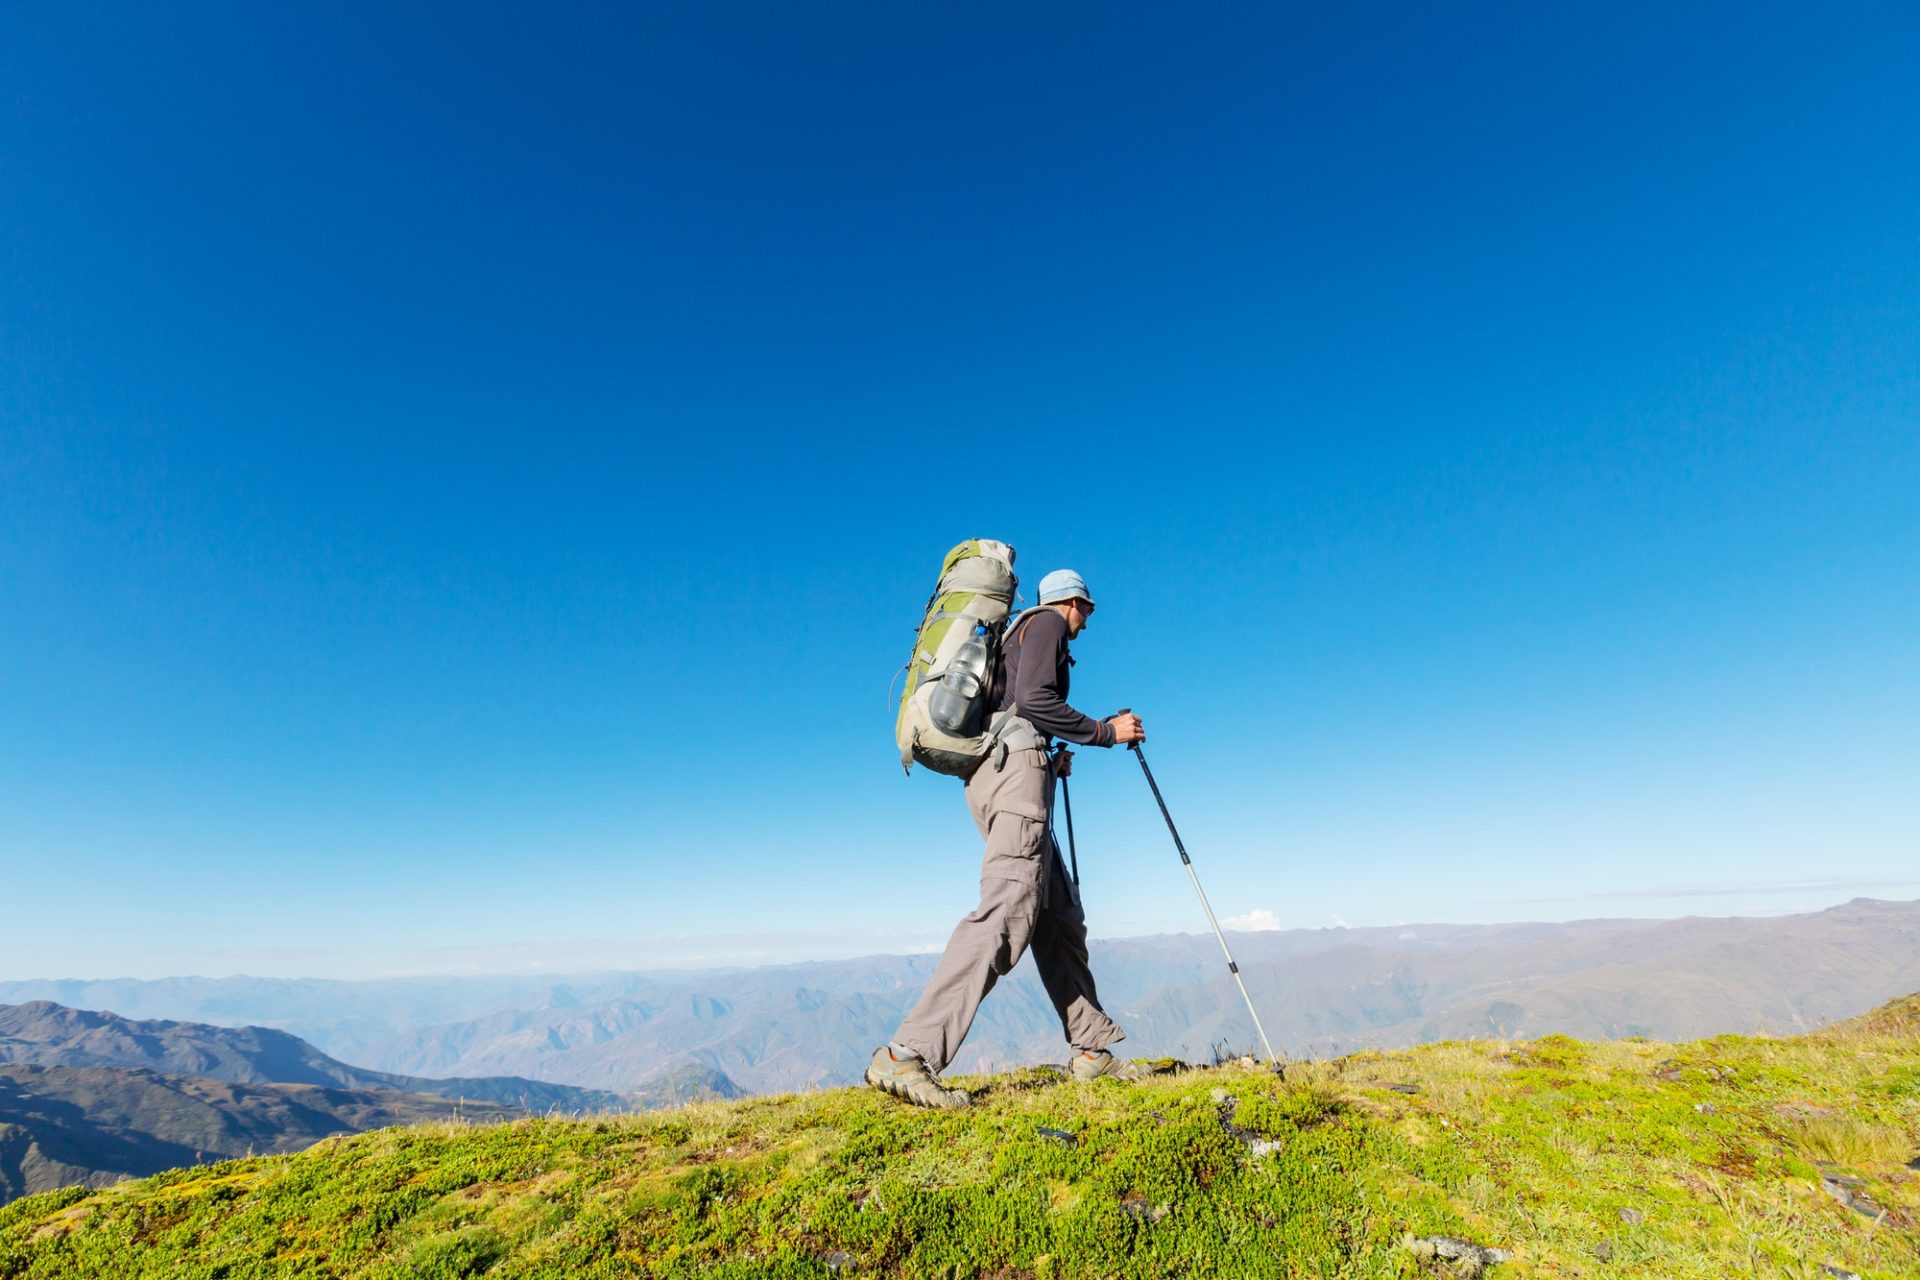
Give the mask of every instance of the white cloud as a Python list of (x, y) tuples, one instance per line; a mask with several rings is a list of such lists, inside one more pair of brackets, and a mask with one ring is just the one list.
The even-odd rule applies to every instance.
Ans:
[(1240, 916), (1230, 917), (1221, 921), (1224, 929), (1238, 931), (1277, 931), (1284, 927), (1281, 921), (1272, 911), (1264, 909), (1256, 909)]

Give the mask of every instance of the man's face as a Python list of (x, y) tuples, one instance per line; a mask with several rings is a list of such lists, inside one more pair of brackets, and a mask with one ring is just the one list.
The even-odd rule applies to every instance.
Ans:
[(1076, 638), (1089, 623), (1095, 607), (1091, 602), (1077, 598), (1067, 602), (1067, 617), (1070, 638)]

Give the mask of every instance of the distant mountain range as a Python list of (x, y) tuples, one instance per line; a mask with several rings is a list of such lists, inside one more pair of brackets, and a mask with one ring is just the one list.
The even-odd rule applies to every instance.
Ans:
[[(1920, 903), (1859, 900), (1819, 912), (1768, 918), (1702, 918), (1307, 930), (1233, 934), (1234, 953), (1277, 1049), (1299, 1056), (1461, 1037), (1529, 1037), (1556, 1031), (1590, 1039), (1639, 1035), (1680, 1040), (1727, 1031), (1797, 1033), (1852, 1015), (1909, 990), (1920, 967)], [(768, 1092), (855, 1083), (869, 1051), (889, 1035), (932, 971), (937, 956), (886, 957), (726, 971), (346, 982), (241, 978), (0, 982), (0, 1000), (47, 1000), (130, 1015), (271, 1026), (311, 1041), (364, 1078), (511, 1077), (656, 1098), (684, 1097), (684, 1090)], [(1104, 1002), (1129, 1032), (1124, 1053), (1197, 1059), (1254, 1045), (1254, 1031), (1210, 934), (1096, 941), (1092, 957)], [(1064, 1057), (1059, 1025), (1027, 960), (989, 998), (953, 1071), (963, 1073)]]

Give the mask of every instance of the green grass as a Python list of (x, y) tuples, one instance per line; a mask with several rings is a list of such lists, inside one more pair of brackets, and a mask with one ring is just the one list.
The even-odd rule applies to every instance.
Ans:
[[(1229, 1066), (1132, 1084), (1077, 1085), (1038, 1070), (966, 1082), (982, 1090), (979, 1106), (961, 1113), (923, 1113), (864, 1089), (708, 1104), (634, 1117), (530, 1120), (490, 1127), (431, 1125), (330, 1140), (303, 1153), (181, 1170), (102, 1191), (60, 1190), (0, 1208), (0, 1278), (485, 1277), (979, 1277), (1297, 1277), (1446, 1275), (1408, 1249), (1409, 1237), (1451, 1235), (1511, 1251), (1492, 1276), (1821, 1277), (1823, 1263), (1871, 1277), (1920, 1277), (1920, 1175), (1904, 1166), (1920, 1153), (1920, 1004), (1909, 1002), (1829, 1033), (1785, 1041), (1731, 1036), (1696, 1043), (1460, 1042), (1291, 1066), (1283, 1079), (1252, 1066)], [(1883, 1214), (1871, 1219), (1829, 1193), (1822, 1175), (1847, 1175)], [(1256, 1157), (1248, 1143), (1264, 1137), (1278, 1148)]]

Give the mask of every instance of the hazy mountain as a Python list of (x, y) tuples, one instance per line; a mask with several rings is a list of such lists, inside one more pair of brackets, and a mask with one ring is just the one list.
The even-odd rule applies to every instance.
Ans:
[[(1555, 1031), (1589, 1039), (1631, 1036), (1677, 1039), (1727, 1032), (1798, 1033), (1862, 1012), (1911, 986), (1920, 966), (1920, 904), (1856, 901), (1820, 913), (1762, 919), (1683, 919), (1618, 931), (1579, 928), (1558, 936), (1487, 936), (1470, 945), (1406, 950), (1356, 938), (1318, 952), (1243, 967), (1251, 994), (1275, 1036), (1296, 1052), (1329, 1054), (1371, 1045), (1404, 1045), (1451, 1038), (1532, 1037)], [(1165, 988), (1128, 1005), (1128, 1023), (1143, 1040), (1188, 1044), (1213, 1036), (1245, 1043), (1245, 1013), (1225, 976), (1200, 987)]]
[(689, 1102), (731, 1099), (746, 1096), (744, 1091), (724, 1074), (709, 1068), (691, 1064), (671, 1071), (652, 1080), (644, 1087), (626, 1096), (637, 1109), (649, 1109), (679, 1105)]
[(499, 1120), (520, 1112), (490, 1103), (458, 1104), (443, 1098), (384, 1089), (344, 1090), (311, 1085), (247, 1084), (137, 1070), (11, 1064), (0, 1066), (0, 1203), (38, 1191), (79, 1183), (97, 1186), (174, 1167), (253, 1154), (275, 1154), (300, 1150), (331, 1134), (456, 1117)]
[(302, 1084), (351, 1089), (382, 1089), (498, 1103), (534, 1112), (622, 1110), (628, 1105), (619, 1095), (515, 1077), (427, 1079), (361, 1069), (337, 1061), (290, 1034), (256, 1026), (229, 1028), (165, 1020), (134, 1021), (112, 1013), (71, 1009), (45, 1000), (16, 1006), (0, 1006), (0, 1062), (51, 1066), (141, 1069), (231, 1082)]
[[(1908, 989), (1920, 967), (1920, 903), (1860, 901), (1798, 916), (1306, 930), (1231, 935), (1235, 954), (1277, 1050), (1298, 1055), (1462, 1036), (1632, 1036), (1683, 1039), (1728, 1031), (1794, 1032), (1861, 1012)], [(857, 960), (697, 973), (605, 974), (543, 979), (421, 979), (373, 983), (279, 982), (255, 979), (172, 979), (150, 983), (0, 983), (0, 999), (114, 997), (119, 1008), (210, 1022), (259, 1022), (283, 1027), (370, 1068), (416, 1077), (512, 1075), (626, 1093), (690, 1067), (716, 1073), (754, 1093), (857, 1081), (867, 1053), (893, 1030), (937, 963), (935, 956), (881, 956)], [(1255, 1033), (1211, 934), (1098, 941), (1092, 949), (1103, 1001), (1129, 1031), (1124, 1053), (1207, 1058), (1215, 1045), (1251, 1048)], [(1064, 1057), (1059, 1025), (1027, 960), (990, 996), (954, 1070), (962, 1072)]]
[[(1277, 1050), (1303, 1055), (1467, 1036), (1537, 1036), (1554, 1030), (1585, 1037), (1648, 1036), (1681, 1039), (1727, 1031), (1799, 1031), (1860, 1012), (1909, 988), (1920, 967), (1920, 904), (1858, 901), (1822, 912), (1792, 917), (1319, 930), (1234, 936), (1235, 955)], [(696, 977), (655, 987), (649, 996), (582, 1008), (529, 1008), (419, 1030), (370, 1048), (382, 1067), (426, 1074), (507, 1072), (624, 1090), (671, 1064), (704, 1064), (757, 1092), (857, 1081), (867, 1052), (893, 1030), (935, 964), (935, 957), (893, 958)], [(1129, 1031), (1126, 1053), (1207, 1058), (1217, 1045), (1243, 1050), (1256, 1044), (1252, 1026), (1210, 935), (1106, 941), (1093, 949), (1104, 1002)], [(1059, 1024), (1029, 962), (1024, 962), (990, 997), (954, 1069), (963, 1072), (1064, 1057)]]
[[(44, 1000), (79, 1009), (109, 1009), (135, 1019), (174, 1019), (226, 1026), (247, 1024), (287, 1031), (343, 1061), (366, 1062), (365, 1047), (418, 1027), (473, 1018), (501, 1009), (527, 1007), (584, 1007), (645, 992), (655, 985), (654, 976), (642, 972), (552, 977), (434, 977), (365, 981), (185, 977), (154, 979), (39, 979), (0, 982), (0, 1003), (18, 1004)], [(685, 980), (685, 972), (670, 975), (671, 980)]]

